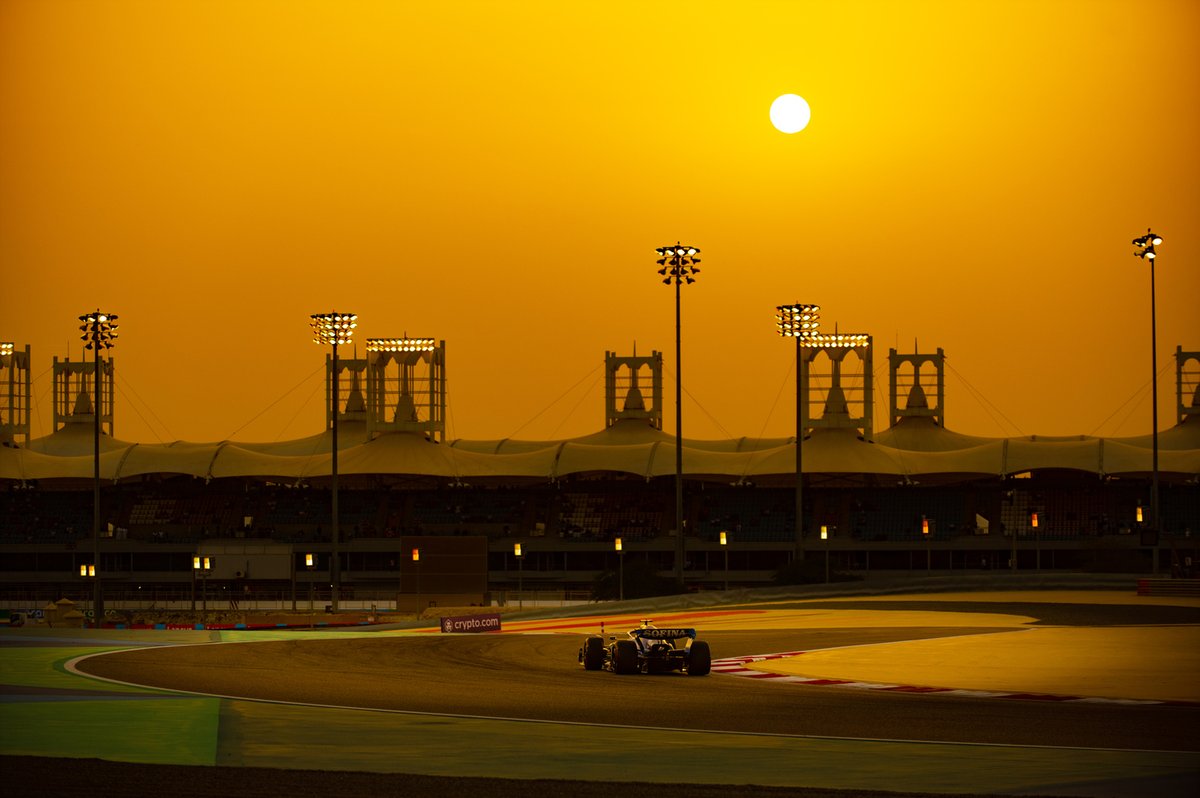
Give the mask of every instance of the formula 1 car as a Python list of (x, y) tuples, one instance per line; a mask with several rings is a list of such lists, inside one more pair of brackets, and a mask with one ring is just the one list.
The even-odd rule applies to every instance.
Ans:
[(696, 630), (691, 628), (656, 628), (650, 619), (644, 619), (640, 626), (628, 632), (628, 640), (609, 636), (607, 645), (601, 628), (601, 634), (587, 637), (579, 651), (578, 659), (586, 670), (609, 670), (615, 674), (658, 673), (681, 671), (690, 676), (704, 676), (709, 674), (711, 667), (711, 656), (708, 642), (697, 640)]

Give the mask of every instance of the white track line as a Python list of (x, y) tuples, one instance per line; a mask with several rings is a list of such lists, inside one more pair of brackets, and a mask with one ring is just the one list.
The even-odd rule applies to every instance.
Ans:
[(1062, 702), (1135, 705), (1195, 705), (1197, 702), (1185, 701), (1153, 700), (1073, 696), (1010, 691), (989, 691), (882, 683), (843, 679), (799, 676), (746, 667), (751, 663), (758, 663), (801, 655), (803, 650), (712, 660), (712, 673), (734, 676), (775, 683), (874, 690), (910, 694), (924, 694), (976, 698), (1000, 698)]

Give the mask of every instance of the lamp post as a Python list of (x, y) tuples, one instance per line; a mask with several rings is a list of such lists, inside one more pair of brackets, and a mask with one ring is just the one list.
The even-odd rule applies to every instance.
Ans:
[(614, 541), (614, 548), (618, 555), (619, 567), (619, 600), (624, 601), (623, 576), (623, 545), (621, 537), (616, 537)]
[(1035, 570), (1040, 573), (1040, 540), (1039, 519), (1037, 511), (1031, 513), (1031, 527), (1033, 531), (1035, 542)]
[(726, 530), (719, 533), (719, 542), (724, 554), (724, 589), (727, 593), (729, 589), (729, 570), (728, 549), (727, 545), (728, 541), (728, 534)]
[(931, 572), (931, 543), (930, 526), (928, 518), (922, 515), (921, 528), (923, 538), (926, 544), (927, 558), (927, 572)]
[(422, 613), (421, 602), (420, 560), (420, 548), (412, 548), (412, 560), (416, 567), (416, 617), (419, 621)]
[(1010, 569), (1014, 574), (1017, 570), (1017, 542), (1018, 530), (1014, 524), (1014, 527), (1009, 531), (1011, 539)]
[(314, 342), (323, 345), (332, 345), (331, 401), (332, 406), (331, 441), (331, 493), (332, 513), (330, 574), (331, 578), (331, 608), (334, 613), (339, 611), (340, 559), (338, 498), (338, 418), (340, 413), (338, 347), (351, 341), (357, 318), (357, 314), (332, 312), (327, 314), (312, 314), (310, 323), (314, 333)]
[(92, 564), (80, 564), (79, 569), (79, 575), (83, 580), (91, 579), (95, 580), (96, 574), (96, 567), (94, 563)]
[[(97, 568), (100, 564), (100, 531), (101, 521), (100, 470), (100, 446), (101, 420), (103, 408), (101, 361), (101, 351), (112, 348), (118, 335), (117, 316), (97, 310), (77, 317), (82, 323), (79, 328), (82, 333), (81, 340), (86, 342), (86, 349), (93, 352), (94, 411), (94, 484), (93, 553)], [(102, 581), (98, 575), (94, 581), (94, 610), (98, 627), (103, 625), (104, 608)]]
[(207, 609), (207, 591), (206, 589), (207, 577), (212, 568), (212, 558), (205, 556), (197, 555), (193, 557), (193, 585), (196, 575), (199, 575), (201, 579), (201, 588), (202, 614), (205, 614)]
[(679, 586), (683, 585), (686, 548), (684, 537), (682, 449), (683, 445), (681, 399), (682, 386), (681, 341), (681, 316), (680, 285), (695, 283), (695, 276), (700, 271), (696, 265), (701, 261), (695, 257), (699, 252), (698, 248), (677, 244), (655, 248), (659, 257), (656, 263), (661, 267), (657, 272), (663, 276), (663, 284), (674, 284), (675, 306), (676, 384), (675, 398), (676, 412), (676, 467), (675, 471), (676, 549), (675, 576)]
[[(1139, 249), (1133, 254), (1149, 262), (1150, 272), (1151, 316), (1152, 392), (1152, 476), (1149, 526), (1152, 532), (1157, 532), (1160, 527), (1158, 477), (1158, 410), (1157, 387), (1156, 322), (1155, 281), (1154, 267), (1156, 256), (1156, 246), (1162, 243), (1163, 239), (1148, 228), (1147, 233), (1133, 240), (1133, 244)], [(1154, 542), (1155, 549), (1154, 564), (1157, 572), (1157, 540)]]
[(820, 324), (818, 304), (796, 304), (777, 306), (776, 324), (780, 336), (794, 338), (796, 343), (796, 397), (795, 510), (794, 555), (797, 560), (804, 560), (803, 523), (802, 446), (806, 424), (801, 370), (803, 366), (802, 341), (816, 334)]
[(313, 573), (316, 567), (316, 556), (312, 553), (305, 553), (305, 566), (310, 575), (308, 579), (309, 595), (309, 605), (310, 623), (314, 610), (314, 578)]
[(513, 551), (518, 563), (518, 588), (519, 610), (523, 610), (523, 556), (522, 545), (515, 542)]
[(825, 583), (829, 583), (830, 579), (829, 562), (829, 557), (828, 530), (826, 525), (822, 525), (820, 529), (821, 541), (822, 539), (825, 552)]

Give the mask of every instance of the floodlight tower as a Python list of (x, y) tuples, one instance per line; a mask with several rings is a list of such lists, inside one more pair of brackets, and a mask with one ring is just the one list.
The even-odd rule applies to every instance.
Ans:
[[(807, 426), (814, 429), (854, 429), (865, 440), (873, 440), (873, 386), (872, 339), (868, 333), (817, 333), (799, 340), (803, 355), (800, 373), (805, 385), (801, 393), (806, 403), (810, 400), (811, 364), (818, 354), (824, 353), (831, 363), (831, 372), (827, 375), (820, 375), (828, 378), (829, 386), (825, 393), (825, 412), (820, 418), (808, 418)], [(855, 353), (862, 365), (861, 385), (856, 387), (844, 386), (842, 378), (842, 363), (850, 352)], [(861, 409), (861, 415), (852, 415), (850, 404)]]
[(681, 388), (682, 384), (680, 305), (680, 287), (682, 283), (691, 284), (695, 282), (695, 276), (701, 270), (696, 266), (701, 260), (695, 257), (699, 252), (698, 248), (678, 244), (655, 248), (659, 257), (656, 262), (661, 268), (657, 271), (663, 278), (663, 284), (674, 284), (675, 307), (676, 381), (675, 401), (676, 405), (676, 469), (675, 473), (676, 547), (675, 578), (682, 586), (684, 575), (684, 562), (686, 551), (684, 536), (682, 457), (683, 440), (682, 435)]
[(370, 338), (366, 339), (367, 361), (367, 426), (369, 435), (378, 431), (408, 432), (422, 434), (431, 442), (444, 441), (446, 410), (445, 342), (429, 338), (411, 338), (406, 336), (399, 338)]
[[(1134, 255), (1148, 261), (1150, 268), (1151, 324), (1152, 382), (1152, 471), (1150, 529), (1154, 532), (1159, 531), (1158, 444), (1157, 356), (1156, 351), (1156, 315), (1154, 266), (1156, 257), (1156, 246), (1162, 243), (1163, 239), (1148, 228), (1147, 233), (1133, 240), (1132, 244), (1138, 248)], [(1154, 560), (1157, 568), (1157, 552)]]
[[(9, 411), (8, 418), (0, 417), (0, 442), (4, 442), (8, 439), (4, 435), (7, 426), (12, 425), (13, 383), (12, 377), (10, 375), (6, 381), (10, 387), (7, 392), (8, 398), (7, 407)], [(12, 342), (0, 342), (0, 370), (7, 371), (15, 371), (8, 365), (14, 356), (15, 346)]]
[[(638, 419), (646, 422), (655, 429), (662, 430), (662, 353), (653, 350), (651, 356), (638, 356), (635, 344), (633, 356), (622, 356), (606, 351), (605, 356), (605, 424), (607, 428), (621, 421)], [(650, 371), (650, 389), (648, 398), (642, 391), (640, 372), (644, 367)]]
[(350, 342), (357, 324), (357, 314), (332, 312), (327, 314), (312, 314), (310, 323), (314, 333), (314, 342), (323, 345), (332, 345), (331, 398), (332, 403), (331, 442), (331, 496), (332, 512), (330, 573), (331, 579), (331, 609), (336, 614), (339, 609), (340, 565), (338, 496), (338, 426), (340, 402), (338, 355), (338, 346)]
[(0, 444), (15, 443), (20, 437), (22, 445), (27, 445), (30, 434), (31, 381), (30, 376), (30, 347), (27, 343), (21, 350), (13, 342), (0, 342)]
[(1200, 416), (1200, 351), (1184, 351), (1182, 346), (1177, 346), (1175, 355), (1176, 365), (1176, 424), (1182, 424), (1194, 415)]
[[(905, 418), (929, 418), (939, 427), (944, 427), (945, 376), (945, 352), (939, 347), (934, 354), (919, 354), (914, 344), (914, 354), (900, 354), (895, 348), (889, 349), (889, 426), (894, 427)], [(932, 364), (934, 373), (931, 377), (922, 375), (922, 367), (927, 363)], [(910, 365), (912, 369), (911, 377), (901, 372), (904, 365)]]
[(94, 405), (93, 410), (94, 428), (94, 481), (93, 552), (95, 567), (93, 610), (96, 629), (103, 626), (104, 610), (102, 581), (103, 575), (100, 559), (101, 497), (100, 486), (100, 442), (103, 401), (102, 390), (101, 351), (112, 348), (118, 335), (117, 316), (97, 310), (77, 317), (82, 323), (79, 328), (82, 333), (81, 338), (86, 344), (85, 349), (93, 351), (93, 363)]
[(800, 371), (802, 366), (801, 341), (817, 334), (819, 323), (819, 305), (798, 303), (790, 305), (777, 306), (776, 324), (780, 336), (794, 338), (796, 342), (796, 402), (795, 509), (794, 552), (796, 560), (804, 560), (803, 519), (802, 454), (802, 444), (806, 430), (805, 403), (802, 396), (803, 382)]

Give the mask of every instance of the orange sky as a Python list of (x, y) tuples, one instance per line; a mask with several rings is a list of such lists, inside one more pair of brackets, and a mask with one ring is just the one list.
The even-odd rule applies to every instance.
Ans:
[[(674, 294), (656, 276), (653, 247), (681, 240), (702, 248), (703, 272), (682, 298), (686, 437), (792, 435), (794, 347), (774, 334), (773, 307), (796, 301), (821, 303), (826, 326), (875, 335), (877, 428), (886, 427), (887, 348), (947, 351), (947, 426), (971, 434), (1144, 434), (1150, 427), (1149, 275), (1128, 242), (1151, 226), (1164, 237), (1157, 269), (1161, 427), (1174, 423), (1174, 348), (1200, 349), (1200, 46), (1200, 5), (1190, 0), (987, 2), (530, 3), (300, 2), (293, 0), (0, 0), (0, 339), (34, 347), (34, 437), (50, 432), (50, 359), (79, 353), (76, 316), (96, 307), (119, 314), (117, 436), (127, 440), (277, 440), (319, 430), (322, 350), (309, 340), (308, 314), (336, 309), (360, 314), (360, 338), (411, 334), (447, 341), (451, 438), (556, 438), (592, 432), (603, 425), (603, 352), (665, 352), (669, 430), (673, 430)], [(805, 132), (786, 136), (769, 125), (768, 106), (781, 93), (806, 96), (814, 117)]]

